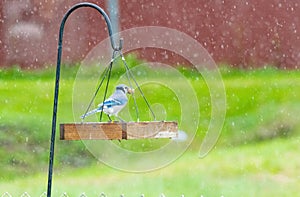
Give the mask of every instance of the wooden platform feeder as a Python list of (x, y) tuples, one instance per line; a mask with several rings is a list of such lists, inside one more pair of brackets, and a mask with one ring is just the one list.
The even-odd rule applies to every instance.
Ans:
[(156, 121), (154, 122), (130, 122), (126, 123), (116, 122), (106, 123), (100, 122), (78, 123), (74, 123), (60, 124), (60, 139), (63, 140), (109, 140), (134, 139), (157, 138), (172, 138), (177, 137), (178, 133), (178, 127), (177, 122)]

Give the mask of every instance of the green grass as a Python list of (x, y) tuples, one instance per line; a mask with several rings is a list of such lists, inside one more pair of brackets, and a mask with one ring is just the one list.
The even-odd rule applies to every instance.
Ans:
[[(205, 159), (199, 159), (194, 152), (189, 152), (165, 168), (146, 173), (128, 173), (115, 170), (101, 164), (91, 166), (87, 168), (73, 170), (62, 168), (55, 168), (53, 196), (59, 196), (65, 192), (70, 196), (78, 196), (83, 192), (88, 196), (96, 196), (103, 192), (110, 196), (118, 196), (123, 193), (127, 196), (138, 196), (143, 193), (146, 196), (159, 196), (162, 192), (167, 196), (179, 196), (183, 194), (190, 196), (266, 196), (297, 196), (300, 184), (299, 180), (300, 172), (299, 174), (300, 161), (298, 155), (300, 150), (299, 145), (299, 138), (291, 139), (276, 139), (271, 141), (248, 145), (244, 145), (237, 148), (218, 148), (210, 154)], [(7, 191), (14, 196), (18, 196), (25, 191), (32, 195), (37, 196), (45, 190), (46, 177), (45, 174), (31, 177), (15, 179), (14, 181), (6, 182), (0, 184), (0, 191)]]
[[(186, 79), (193, 87), (197, 97), (200, 109), (200, 118), (196, 138), (183, 156), (165, 168), (153, 172), (136, 174), (127, 173), (112, 169), (101, 164), (96, 164), (96, 159), (91, 155), (82, 142), (71, 142), (59, 141), (57, 135), (55, 162), (54, 189), (55, 197), (66, 191), (70, 196), (78, 196), (84, 192), (89, 196), (95, 196), (102, 191), (111, 196), (117, 196), (123, 193), (127, 196), (137, 196), (142, 193), (148, 196), (157, 196), (161, 193), (170, 196), (178, 196), (182, 193), (191, 196), (265, 196), (296, 196), (299, 186), (299, 143), (300, 123), (297, 114), (300, 109), (300, 71), (294, 70), (289, 71), (272, 68), (249, 70), (244, 70), (222, 67), (221, 71), (226, 92), (226, 117), (220, 138), (216, 147), (204, 160), (197, 157), (199, 148), (209, 124), (211, 113), (211, 104), (208, 86), (199, 74), (195, 71), (183, 68), (179, 69)], [(52, 114), (54, 83), (54, 70), (50, 69), (34, 71), (24, 71), (16, 67), (11, 69), (0, 69), (0, 90), (1, 94), (0, 103), (1, 107), (0, 114), (0, 196), (5, 190), (17, 197), (25, 191), (36, 197), (46, 190), (48, 154)], [(179, 90), (185, 95), (185, 87), (174, 72), (166, 77), (163, 72), (159, 73), (144, 68), (145, 72), (136, 78), (141, 81), (146, 79), (161, 82), (154, 85), (143, 85), (143, 89), (150, 103), (161, 103), (153, 107), (159, 118), (171, 120), (179, 119), (181, 111), (173, 106), (180, 105), (180, 98), (174, 96), (174, 92), (168, 90), (164, 85), (170, 82), (175, 83)], [(58, 122), (74, 122), (72, 101), (73, 97), (74, 78), (78, 69), (78, 66), (63, 66), (62, 73), (58, 117)], [(140, 152), (154, 150), (169, 142), (153, 140), (142, 140), (138, 141), (125, 141), (118, 145), (126, 149)], [(80, 79), (84, 87), (96, 87), (89, 79), (97, 69), (92, 66), (86, 77)], [(124, 70), (117, 68), (111, 82), (116, 83)], [(142, 120), (151, 118), (145, 107), (141, 107)], [(181, 125), (187, 133), (192, 132), (188, 129), (195, 123), (191, 121)], [(85, 103), (89, 101), (86, 95), (77, 95)], [(139, 64), (134, 59), (128, 59), (133, 64)], [(143, 106), (143, 101), (138, 96), (137, 101)], [(166, 95), (166, 98), (158, 98), (157, 95)], [(100, 103), (102, 95), (95, 99)], [(133, 106), (134, 101), (130, 100), (129, 107)], [(187, 102), (191, 108), (195, 106), (191, 103)]]

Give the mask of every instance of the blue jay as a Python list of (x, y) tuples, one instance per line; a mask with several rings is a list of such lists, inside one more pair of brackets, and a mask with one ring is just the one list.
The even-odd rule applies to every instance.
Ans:
[(124, 122), (118, 115), (119, 112), (124, 108), (128, 101), (126, 94), (133, 94), (134, 92), (134, 90), (123, 84), (119, 84), (121, 85), (116, 86), (116, 89), (114, 93), (107, 99), (102, 103), (98, 105), (98, 106), (96, 109), (92, 110), (81, 116), (82, 119), (93, 114), (100, 112), (103, 110), (104, 113), (107, 114), (111, 122), (111, 120), (110, 116), (112, 116), (112, 115), (116, 117), (121, 121)]

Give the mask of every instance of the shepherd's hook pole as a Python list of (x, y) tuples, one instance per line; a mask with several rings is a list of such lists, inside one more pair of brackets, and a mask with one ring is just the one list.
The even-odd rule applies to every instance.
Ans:
[(81, 7), (90, 7), (96, 9), (104, 18), (106, 22), (111, 43), (111, 46), (114, 51), (118, 51), (122, 49), (123, 40), (120, 40), (120, 42), (118, 46), (116, 46), (113, 39), (111, 22), (108, 16), (103, 9), (96, 5), (97, 4), (87, 3), (80, 3), (75, 5), (67, 11), (63, 18), (61, 23), (59, 32), (58, 49), (57, 61), (56, 74), (55, 89), (54, 100), (53, 111), (52, 124), (52, 128), (50, 146), (49, 164), (47, 192), (47, 197), (51, 197), (52, 183), (53, 168), (54, 156), (55, 141), (56, 129), (57, 111), (58, 101), (59, 88), (60, 74), (61, 61), (62, 49), (62, 45), (63, 35), (65, 23), (70, 14), (77, 9)]

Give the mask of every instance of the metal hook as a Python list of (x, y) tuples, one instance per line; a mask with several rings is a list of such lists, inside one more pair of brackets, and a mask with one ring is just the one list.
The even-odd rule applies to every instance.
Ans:
[(122, 50), (124, 41), (123, 38), (120, 38), (119, 42), (118, 51), (121, 51)]
[(55, 85), (54, 100), (53, 109), (51, 137), (50, 142), (50, 146), (49, 165), (48, 178), (47, 197), (51, 197), (52, 181), (53, 170), (54, 154), (55, 143), (56, 127), (57, 116), (58, 96), (59, 92), (60, 70), (61, 64), (62, 48), (62, 44), (64, 29), (65, 24), (67, 19), (70, 15), (72, 12), (81, 7), (90, 7), (96, 9), (104, 18), (107, 26), (111, 44), (111, 46), (114, 51), (120, 51), (122, 48), (123, 44), (123, 40), (121, 39), (120, 38), (119, 45), (120, 46), (116, 46), (113, 39), (111, 22), (108, 16), (104, 10), (95, 4), (91, 3), (83, 2), (85, 3), (79, 3), (70, 8), (66, 13), (63, 18), (60, 26), (58, 44), (58, 53), (57, 58), (56, 77)]
[[(97, 5), (96, 4), (84, 2), (85, 3), (79, 3), (70, 8), (66, 13), (63, 18), (61, 23), (59, 35), (59, 43), (62, 43), (63, 33), (65, 23), (70, 14), (75, 10), (81, 7), (90, 7), (95, 9), (104, 17), (106, 24), (108, 28), (109, 37), (110, 37), (111, 46), (113, 50), (118, 50), (122, 48), (119, 46), (117, 47), (114, 42), (113, 37), (112, 25), (110, 19), (104, 10)], [(120, 39), (120, 46), (122, 41)]]

